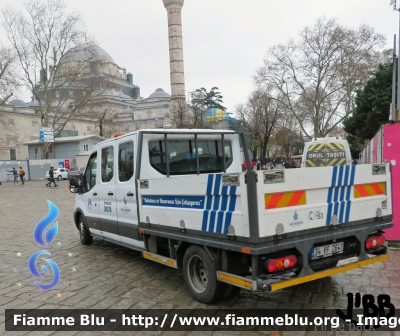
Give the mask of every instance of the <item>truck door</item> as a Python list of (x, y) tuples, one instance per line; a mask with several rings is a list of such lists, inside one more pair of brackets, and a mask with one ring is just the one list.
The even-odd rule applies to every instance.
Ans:
[(84, 180), (85, 182), (82, 186), (82, 190), (83, 192), (80, 198), (82, 201), (81, 205), (86, 219), (86, 222), (91, 232), (101, 235), (101, 227), (98, 218), (98, 210), (100, 205), (98, 198), (98, 183), (96, 179), (97, 169), (97, 151), (92, 153), (88, 161), (86, 169), (84, 173)]
[(115, 151), (114, 147), (115, 141), (107, 142), (99, 148), (99, 170), (98, 185), (98, 197), (100, 205), (98, 211), (103, 236), (119, 242), (120, 240), (118, 232), (117, 224), (115, 184), (116, 179), (115, 175)]
[(139, 247), (144, 247), (143, 242), (139, 242), (138, 229), (137, 206), (136, 198), (135, 181), (134, 173), (135, 161), (134, 155), (135, 153), (136, 135), (134, 135), (116, 140), (116, 161), (118, 174), (115, 175), (116, 181), (116, 210), (118, 221), (118, 231), (122, 242)]

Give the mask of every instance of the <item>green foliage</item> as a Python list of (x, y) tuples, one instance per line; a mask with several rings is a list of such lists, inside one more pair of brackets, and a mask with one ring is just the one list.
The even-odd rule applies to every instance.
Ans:
[(201, 88), (196, 90), (195, 92), (197, 93), (196, 97), (192, 99), (192, 104), (198, 105), (201, 106), (207, 110), (211, 108), (216, 108), (220, 109), (224, 111), (226, 110), (226, 107), (222, 106), (223, 100), (222, 101), (223, 96), (216, 90), (219, 90), (218, 87), (213, 87), (209, 92), (203, 87)]
[(363, 148), (366, 140), (372, 139), (379, 129), (381, 125), (389, 122), (389, 114), (392, 90), (392, 84), (393, 66), (385, 67), (380, 65), (379, 69), (367, 83), (363, 89), (357, 92), (356, 102), (356, 106), (352, 115), (343, 121), (345, 131), (350, 135), (347, 138), (352, 152), (353, 158), (358, 158), (359, 153)]

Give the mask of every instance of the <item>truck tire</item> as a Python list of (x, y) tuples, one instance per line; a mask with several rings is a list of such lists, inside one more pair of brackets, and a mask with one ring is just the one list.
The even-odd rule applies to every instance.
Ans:
[(198, 302), (208, 304), (220, 299), (221, 293), (222, 283), (217, 280), (216, 269), (212, 260), (208, 253), (207, 253), (203, 247), (196, 245), (191, 245), (186, 251), (183, 260), (183, 274), (185, 282), (193, 298)]
[(89, 245), (92, 243), (93, 239), (93, 238), (90, 234), (89, 230), (87, 228), (86, 224), (84, 220), (83, 215), (80, 215), (79, 218), (79, 225), (80, 239), (82, 244), (85, 245)]
[(220, 298), (222, 300), (228, 299), (233, 296), (237, 296), (239, 293), (241, 289), (241, 288), (236, 286), (230, 285), (226, 283), (223, 283), (223, 286), (221, 291)]

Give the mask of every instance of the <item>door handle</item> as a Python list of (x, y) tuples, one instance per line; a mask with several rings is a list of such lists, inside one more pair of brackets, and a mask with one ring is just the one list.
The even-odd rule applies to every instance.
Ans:
[(97, 192), (94, 192), (93, 195), (96, 196), (97, 196)]
[(135, 195), (131, 192), (129, 192), (128, 191), (127, 196), (133, 196)]
[(108, 192), (108, 195), (112, 196), (114, 194), (112, 192)]

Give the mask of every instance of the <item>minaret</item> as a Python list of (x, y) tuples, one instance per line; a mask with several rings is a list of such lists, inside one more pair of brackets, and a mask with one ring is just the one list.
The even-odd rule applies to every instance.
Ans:
[(185, 0), (162, 0), (167, 11), (168, 15), (169, 42), (170, 64), (171, 95), (171, 99), (185, 99), (185, 91), (184, 68), (183, 52), (182, 29), (181, 11)]

